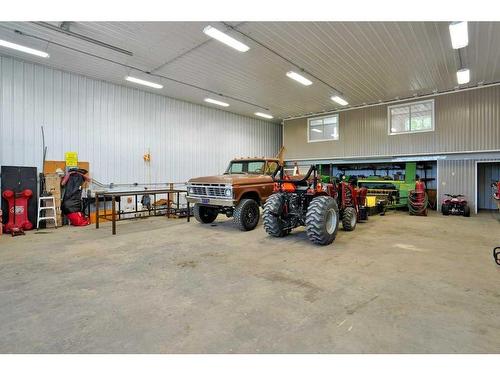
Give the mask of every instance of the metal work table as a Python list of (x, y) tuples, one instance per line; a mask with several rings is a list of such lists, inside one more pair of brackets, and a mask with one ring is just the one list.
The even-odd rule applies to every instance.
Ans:
[[(109, 216), (111, 216), (112, 226), (112, 234), (116, 235), (116, 221), (134, 219), (138, 218), (134, 214), (145, 212), (148, 212), (150, 216), (162, 216), (157, 212), (162, 211), (167, 211), (165, 216), (170, 217), (175, 214), (181, 214), (185, 210), (181, 208), (179, 199), (181, 194), (186, 194), (187, 190), (175, 189), (169, 189), (143, 190), (112, 192), (95, 192), (96, 226), (97, 230), (99, 227), (99, 220), (100, 218), (109, 220)], [(135, 210), (122, 213), (120, 209), (121, 201), (118, 199), (118, 212), (116, 212), (116, 206), (117, 198), (125, 197), (133, 196), (135, 200)], [(151, 209), (147, 209), (137, 210), (138, 204), (138, 196), (142, 196), (144, 195), (150, 195), (152, 198), (152, 205)], [(159, 208), (153, 204), (159, 194), (167, 194), (167, 208)], [(111, 214), (106, 213), (106, 203), (109, 199), (111, 197)], [(190, 220), (190, 205), (188, 201), (187, 204), (186, 216), (188, 223)], [(100, 199), (102, 197), (103, 203), (104, 214), (100, 214)], [(176, 197), (176, 202), (173, 208), (171, 198), (174, 194)], [(132, 217), (123, 217), (123, 215), (132, 215)]]

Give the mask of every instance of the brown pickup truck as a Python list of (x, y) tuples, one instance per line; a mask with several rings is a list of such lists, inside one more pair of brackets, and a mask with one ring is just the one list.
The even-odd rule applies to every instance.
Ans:
[(279, 159), (273, 158), (244, 158), (232, 160), (223, 175), (192, 178), (187, 182), (187, 199), (190, 203), (194, 203), (194, 216), (200, 222), (205, 224), (214, 222), (219, 213), (224, 213), (228, 217), (233, 217), (235, 225), (242, 231), (252, 230), (257, 226), (260, 215), (259, 206), (262, 206), (273, 191), (274, 184), (271, 176), (277, 168), (280, 163)]

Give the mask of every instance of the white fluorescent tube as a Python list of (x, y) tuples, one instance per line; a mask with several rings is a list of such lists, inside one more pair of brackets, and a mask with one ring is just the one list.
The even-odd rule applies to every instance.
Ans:
[(204, 101), (210, 103), (225, 107), (228, 107), (229, 105), (230, 104), (220, 101), (209, 98), (205, 98)]
[(313, 82), (299, 74), (295, 72), (291, 71), (290, 71), (285, 74), (288, 76), (288, 77), (306, 86), (307, 86), (311, 85)]
[(343, 106), (349, 105), (348, 104), (348, 102), (339, 96), (332, 96), (331, 99), (332, 100), (337, 103)]
[(162, 89), (163, 87), (164, 86), (153, 82), (148, 81), (133, 77), (129, 76), (128, 76), (124, 78), (126, 79), (124, 80), (142, 85), (158, 89)]
[(27, 47), (14, 43), (9, 42), (4, 40), (0, 40), (0, 46), (16, 50), (30, 54), (45, 58), (48, 58), (50, 55), (48, 53), (38, 50)]
[(457, 80), (458, 84), (465, 84), (469, 82), (470, 80), (470, 70), (466, 68), (464, 68), (457, 71)]
[(452, 45), (453, 49), (458, 49), (468, 46), (468, 30), (467, 21), (462, 21), (464, 22), (459, 22), (453, 23), (449, 25), (449, 29), (451, 37)]
[(271, 115), (259, 112), (256, 112), (255, 115), (261, 117), (268, 119), (272, 119), (274, 117), (272, 116)]
[(314, 128), (313, 127), (312, 131), (320, 133), (322, 133), (322, 130)]
[(203, 30), (204, 33), (209, 36), (235, 49), (241, 52), (247, 52), (250, 48), (246, 45), (233, 38), (226, 34), (211, 26), (206, 26)]

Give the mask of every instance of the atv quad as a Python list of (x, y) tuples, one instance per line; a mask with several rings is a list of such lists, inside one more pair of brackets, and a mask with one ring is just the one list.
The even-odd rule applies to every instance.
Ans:
[(273, 237), (282, 237), (287, 235), (296, 227), (305, 226), (308, 238), (314, 243), (320, 245), (328, 245), (334, 241), (341, 220), (345, 230), (354, 230), (358, 219), (366, 219), (366, 207), (357, 204), (358, 193), (352, 184), (345, 182), (337, 184), (331, 182), (324, 184), (320, 183), (316, 166), (312, 166), (304, 177), (300, 179), (292, 179), (284, 174), (284, 170), (281, 165), (272, 176), (275, 182), (274, 193), (269, 197), (264, 206), (263, 219), (265, 231)]

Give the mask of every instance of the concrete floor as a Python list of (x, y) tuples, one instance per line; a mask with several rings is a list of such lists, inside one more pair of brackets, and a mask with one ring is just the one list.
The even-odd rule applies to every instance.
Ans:
[(404, 213), (389, 213), (384, 217), (374, 217), (351, 232), (340, 232), (333, 245), (321, 248), (310, 244), (302, 229), (283, 239), (268, 238), (261, 226), (251, 232), (239, 232), (226, 220), (218, 221), (216, 226), (156, 218), (118, 223), (118, 235), (111, 237), (109, 223), (100, 229), (68, 227), (36, 233), (32, 231), (23, 237), (0, 236), (0, 352), (5, 353), (457, 353), (500, 353), (500, 269), (492, 260), (491, 249), (500, 245), (500, 223), (497, 214), (483, 214), (476, 217), (444, 217), (435, 213), (428, 217), (411, 217)]

